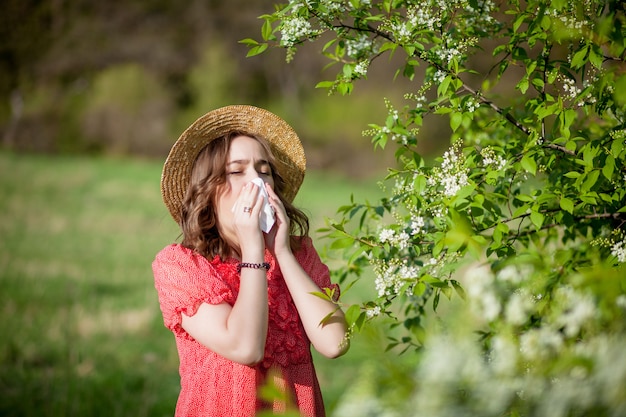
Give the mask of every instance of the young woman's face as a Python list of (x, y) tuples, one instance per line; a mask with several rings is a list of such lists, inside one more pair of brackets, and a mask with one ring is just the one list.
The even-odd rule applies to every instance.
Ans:
[(270, 166), (268, 161), (268, 157), (262, 145), (256, 140), (247, 136), (237, 136), (231, 142), (226, 164), (226, 185), (217, 199), (218, 219), (222, 233), (226, 233), (228, 238), (232, 239), (234, 235), (232, 228), (232, 220), (233, 216), (232, 209), (236, 202), (242, 188), (251, 181), (256, 178), (260, 178), (266, 183), (273, 187), (274, 183)]

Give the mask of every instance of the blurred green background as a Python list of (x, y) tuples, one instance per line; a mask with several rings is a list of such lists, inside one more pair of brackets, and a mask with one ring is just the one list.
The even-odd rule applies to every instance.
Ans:
[[(162, 204), (159, 189), (160, 171), (167, 152), (182, 130), (206, 111), (226, 104), (245, 103), (268, 108), (288, 120), (301, 135), (308, 159), (307, 176), (296, 202), (311, 216), (314, 231), (354, 194), (362, 200), (380, 195), (376, 182), (393, 163), (393, 149), (373, 151), (369, 139), (360, 134), (370, 122), (382, 123), (387, 115), (382, 97), (395, 98), (400, 90), (381, 61), (371, 68), (370, 83), (358, 87), (351, 97), (330, 96), (312, 86), (335, 75), (306, 44), (290, 65), (285, 63), (285, 51), (277, 50), (252, 58), (246, 58), (247, 49), (237, 41), (248, 37), (259, 38), (261, 21), (257, 17), (273, 10), (273, 1), (204, 1), (172, 2), (161, 0), (122, 2), (5, 0), (0, 15), (0, 309), (0, 416), (172, 416), (178, 391), (177, 358), (173, 335), (163, 327), (150, 265), (158, 250), (177, 239), (179, 232)], [(357, 336), (348, 355), (333, 361), (314, 355), (330, 416), (347, 395), (367, 396), (371, 378), (397, 378), (408, 358), (393, 360), (384, 353), (386, 339), (375, 327)], [(364, 280), (344, 295), (346, 303), (356, 302), (373, 288)], [(324, 253), (325, 241), (313, 231), (316, 246)], [(340, 262), (327, 253), (329, 263)]]
[[(150, 265), (158, 250), (180, 237), (162, 202), (159, 190), (161, 166), (172, 144), (185, 127), (207, 111), (226, 104), (245, 103), (267, 108), (285, 118), (300, 134), (307, 154), (308, 172), (296, 203), (310, 215), (315, 243), (331, 265), (339, 261), (324, 250), (325, 241), (314, 231), (354, 194), (361, 200), (373, 199), (381, 193), (375, 182), (394, 164), (393, 149), (374, 151), (368, 138), (361, 135), (369, 123), (383, 123), (386, 115), (383, 97), (398, 99), (403, 88), (385, 69), (385, 61), (372, 66), (368, 85), (361, 85), (351, 97), (331, 96), (313, 87), (319, 80), (335, 78), (333, 70), (323, 70), (325, 62), (305, 43), (293, 62), (285, 64), (285, 51), (275, 50), (258, 57), (246, 58), (247, 49), (238, 40), (260, 37), (260, 15), (273, 11), (273, 1), (217, 0), (104, 2), (81, 0), (5, 0), (0, 15), (0, 310), (0, 416), (172, 416), (178, 391), (178, 361), (173, 335), (163, 327)], [(412, 360), (385, 354), (386, 337), (374, 326), (356, 337), (348, 354), (334, 362), (314, 355), (330, 416), (340, 405), (342, 398), (381, 395), (368, 380), (400, 377), (404, 365)], [(357, 302), (374, 289), (364, 280), (345, 293), (345, 303)], [(422, 145), (425, 155), (443, 146), (433, 131), (434, 140)]]
[[(0, 416), (172, 416), (178, 392), (177, 356), (173, 336), (163, 325), (149, 265), (157, 251), (177, 238), (179, 232), (162, 203), (158, 184), (161, 162), (127, 158), (24, 155), (4, 151), (0, 153), (0, 269), (0, 305), (3, 319), (0, 323)], [(350, 353), (333, 361), (314, 355), (327, 405), (331, 413), (360, 372), (369, 372), (372, 363), (385, 362), (385, 339), (374, 328), (356, 338)], [(321, 225), (324, 213), (332, 214), (336, 205), (352, 192), (375, 197), (377, 189), (333, 176), (312, 172), (307, 177), (296, 202), (309, 205), (313, 225)], [(345, 297), (348, 303), (370, 289), (358, 283)]]

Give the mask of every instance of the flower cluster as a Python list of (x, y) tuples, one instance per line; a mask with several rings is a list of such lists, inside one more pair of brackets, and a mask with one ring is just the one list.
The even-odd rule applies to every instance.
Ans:
[(476, 7), (472, 7), (471, 2), (465, 6), (466, 13), (464, 17), (467, 26), (486, 31), (490, 30), (493, 26), (497, 26), (498, 22), (491, 14), (497, 8), (492, 0), (478, 0), (476, 3)]
[(617, 258), (618, 262), (622, 263), (626, 263), (626, 240), (622, 241), (619, 241), (613, 244), (611, 248), (611, 254)]
[(460, 189), (469, 184), (468, 174), (469, 170), (465, 165), (465, 157), (461, 151), (462, 141), (457, 141), (449, 150), (444, 153), (442, 162), (440, 167), (434, 167), (432, 174), (428, 179), (428, 185), (436, 189), (440, 189), (443, 196), (448, 197), (452, 197), (458, 193)]
[(562, 87), (567, 99), (574, 100), (581, 94), (582, 90), (576, 85), (575, 79), (562, 77)]
[(352, 39), (345, 39), (345, 45), (346, 55), (351, 58), (357, 59), (361, 57), (374, 51), (374, 44), (366, 33), (359, 33)]
[(412, 287), (411, 283), (416, 281), (419, 273), (418, 267), (407, 264), (409, 262), (393, 259), (388, 262), (376, 261), (372, 262), (375, 275), (376, 273), (375, 286), (379, 297), (392, 297), (402, 293), (403, 288), (410, 292)]
[(506, 160), (500, 155), (496, 154), (495, 150), (491, 147), (486, 147), (481, 149), (480, 153), (483, 159), (483, 166), (488, 167), (498, 170), (503, 170), (506, 166)]
[(622, 263), (626, 263), (626, 233), (620, 230), (615, 230), (610, 234), (613, 236), (607, 237), (600, 237), (593, 240), (590, 244), (606, 248), (610, 249), (610, 254), (616, 258), (617, 262)]
[(303, 17), (293, 16), (288, 19), (287, 18), (283, 20), (280, 30), (281, 34), (281, 38), (280, 45), (284, 47), (290, 47), (295, 45), (302, 38), (304, 38), (313, 34), (311, 23)]
[[(566, 10), (553, 8), (548, 7), (546, 10), (546, 15), (560, 22), (572, 37), (577, 36), (581, 36), (581, 31), (586, 28), (593, 28), (593, 23), (585, 19), (581, 20), (576, 16), (579, 14), (575, 8), (577, 7), (576, 3), (570, 3)], [(585, 7), (588, 8), (591, 4), (584, 4), (589, 2), (582, 2)]]
[(412, 26), (418, 28), (424, 28), (432, 31), (442, 26), (442, 14), (441, 10), (437, 10), (431, 6), (425, 5), (422, 7), (414, 7), (409, 9), (407, 13), (407, 18)]
[(379, 239), (381, 243), (388, 243), (395, 247), (397, 247), (401, 250), (405, 249), (409, 246), (410, 242), (410, 238), (409, 234), (404, 231), (397, 233), (392, 229), (386, 228), (381, 231), (379, 235)]
[(358, 77), (365, 77), (367, 74), (369, 66), (369, 61), (365, 60), (361, 60), (355, 65), (354, 70), (354, 74)]
[(466, 101), (465, 99), (464, 106), (464, 110), (470, 113), (472, 113), (476, 111), (480, 105), (480, 102), (474, 97), (468, 97)]

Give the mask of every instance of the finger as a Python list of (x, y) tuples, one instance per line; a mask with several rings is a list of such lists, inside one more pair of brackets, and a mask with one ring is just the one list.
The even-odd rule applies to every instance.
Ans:
[(256, 215), (258, 218), (260, 215), (260, 213), (263, 207), (264, 201), (263, 197), (259, 192), (256, 197), (256, 200), (252, 206), (251, 215)]
[(267, 184), (266, 185), (266, 191), (267, 189), (270, 204), (276, 209), (277, 206), (281, 207), (283, 206), (282, 202), (278, 196), (274, 191), (272, 187)]
[(258, 195), (259, 191), (256, 186), (256, 185), (252, 183), (247, 183), (242, 189), (238, 198), (236, 202), (236, 207), (233, 209), (248, 214), (252, 213), (252, 210), (257, 203)]

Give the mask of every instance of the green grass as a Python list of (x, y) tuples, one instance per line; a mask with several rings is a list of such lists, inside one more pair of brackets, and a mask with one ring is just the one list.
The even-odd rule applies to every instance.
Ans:
[[(161, 163), (142, 160), (37, 156), (0, 152), (0, 308), (2, 312), (0, 347), (0, 416), (172, 416), (178, 392), (178, 360), (172, 334), (163, 327), (150, 265), (154, 256), (161, 248), (177, 239), (179, 233), (161, 201), (159, 186)], [(382, 352), (386, 341), (379, 332), (373, 329), (355, 339), (349, 354), (332, 362), (314, 355), (330, 415), (345, 392), (371, 361), (390, 360)], [(305, 206), (311, 217), (313, 230), (323, 225), (323, 216), (332, 216), (338, 206), (349, 202), (349, 195), (376, 197), (377, 186), (349, 182), (336, 177), (310, 172), (295, 203)], [(368, 291), (366, 282), (350, 296), (358, 298), (359, 291)], [(328, 243), (313, 234), (318, 246)]]

